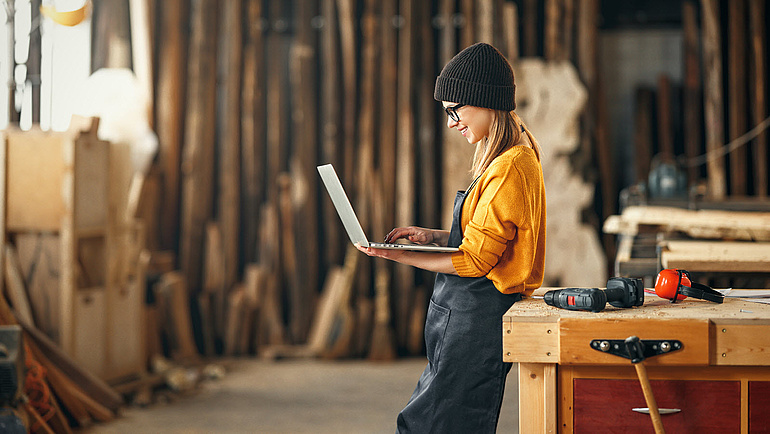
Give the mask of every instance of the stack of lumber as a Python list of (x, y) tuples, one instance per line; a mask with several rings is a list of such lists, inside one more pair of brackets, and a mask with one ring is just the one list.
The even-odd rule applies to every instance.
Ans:
[(650, 277), (650, 283), (660, 268), (681, 268), (690, 272), (743, 278), (752, 275), (758, 275), (763, 279), (759, 283), (743, 280), (721, 284), (734, 287), (766, 287), (766, 275), (770, 272), (767, 264), (770, 257), (770, 212), (715, 210), (711, 209), (695, 210), (657, 206), (630, 206), (619, 215), (612, 216), (605, 221), (604, 232), (619, 236), (619, 246), (616, 260), (616, 271), (618, 275), (637, 277)]

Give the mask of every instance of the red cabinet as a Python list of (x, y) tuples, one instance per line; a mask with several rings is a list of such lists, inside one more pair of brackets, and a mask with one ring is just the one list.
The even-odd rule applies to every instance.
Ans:
[[(681, 411), (661, 416), (666, 432), (685, 433), (740, 433), (740, 381), (696, 381), (674, 380), (652, 380), (651, 385), (659, 408), (681, 409)], [(621, 433), (625, 434), (654, 432), (650, 416), (631, 409), (647, 407), (639, 382), (635, 380), (607, 379), (574, 379), (574, 433)]]

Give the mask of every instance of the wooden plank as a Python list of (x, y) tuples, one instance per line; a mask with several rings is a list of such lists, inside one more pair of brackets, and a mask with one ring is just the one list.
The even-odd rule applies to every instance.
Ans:
[[(746, 117), (747, 97), (746, 44), (746, 0), (733, 0), (728, 3), (728, 92), (729, 140), (734, 140), (746, 132), (747, 119)], [(742, 146), (732, 150), (729, 157), (730, 171), (730, 194), (736, 196), (747, 195), (747, 148)]]
[(305, 283), (300, 279), (299, 268), (305, 264), (298, 264), (296, 250), (296, 235), (294, 231), (294, 215), (292, 207), (291, 198), (294, 189), (293, 180), (288, 173), (281, 173), (275, 181), (278, 188), (278, 195), (280, 223), (281, 265), (281, 273), (283, 285), (288, 294), (287, 300), (288, 308), (288, 332), (294, 344), (305, 340), (302, 336), (304, 322), (305, 318), (299, 315), (304, 312), (302, 305), (304, 301), (302, 287)]
[(672, 241), (664, 241), (661, 245), (660, 259), (663, 268), (685, 269), (692, 272), (747, 272), (770, 273), (770, 243), (766, 242), (694, 241)]
[(241, 199), (243, 214), (241, 221), (243, 263), (254, 263), (257, 259), (257, 252), (260, 206), (265, 196), (264, 159), (266, 150), (265, 135), (265, 61), (263, 4), (259, 1), (248, 1), (244, 15), (246, 40), (244, 47), (243, 84), (241, 106)]
[[(35, 128), (26, 132), (10, 127), (5, 134), (7, 142), (7, 162), (6, 166), (7, 176), (6, 192), (7, 206), (7, 230), (12, 231), (39, 230), (56, 231), (60, 229), (61, 219), (68, 211), (68, 205), (60, 191), (65, 182), (66, 173), (70, 173), (63, 156), (73, 154), (73, 138), (67, 133), (47, 133)], [(34, 183), (28, 181), (32, 178), (36, 179)]]
[(241, 68), (243, 56), (242, 31), (243, 1), (227, 1), (222, 4), (222, 12), (219, 25), (221, 30), (220, 37), (222, 41), (219, 54), (222, 67), (218, 72), (219, 76), (217, 80), (224, 84), (219, 103), (223, 107), (217, 112), (222, 114), (219, 123), (221, 127), (219, 143), (217, 145), (219, 168), (219, 181), (216, 195), (218, 199), (218, 218), (222, 239), (225, 290), (229, 291), (238, 279), (239, 262), (240, 216), (240, 159), (241, 153), (240, 120), (242, 81), (241, 83)]
[[(766, 91), (767, 87), (767, 67), (766, 54), (767, 50), (766, 31), (766, 2), (762, 0), (749, 0), (749, 26), (751, 38), (750, 51), (750, 91), (752, 108), (751, 113), (752, 124), (756, 125), (763, 121), (767, 115)], [(767, 156), (768, 136), (767, 131), (762, 131), (754, 141), (752, 157), (754, 165), (754, 184), (755, 194), (761, 198), (767, 197), (768, 191), (768, 179)]]
[(242, 286), (239, 285), (227, 295), (227, 312), (224, 339), (224, 355), (230, 357), (238, 355), (238, 344), (240, 340), (240, 335), (247, 331), (241, 329), (242, 322), (242, 318), (245, 312), (245, 293)]
[(192, 30), (189, 53), (188, 99), (185, 126), (185, 142), (182, 159), (182, 200), (180, 246), (180, 267), (188, 279), (189, 288), (196, 292), (201, 285), (202, 257), (205, 224), (211, 218), (213, 205), (215, 128), (216, 112), (216, 80), (217, 32), (218, 2), (214, 0), (201, 0), (192, 3)]
[(153, 18), (155, 7), (155, 0), (129, 0), (129, 18), (131, 42), (132, 62), (131, 66), (134, 73), (146, 98), (146, 111), (149, 123), (152, 127), (154, 118), (153, 113), (154, 85), (154, 68), (153, 59), (154, 49)]
[[(684, 124), (683, 129), (684, 151), (687, 160), (694, 158), (701, 153), (701, 128), (702, 124), (701, 111), (701, 93), (700, 42), (698, 36), (697, 11), (695, 1), (687, 0), (682, 3), (682, 15), (684, 39), (684, 78), (683, 101)], [(699, 167), (689, 164), (686, 168), (688, 175), (688, 185), (695, 185), (699, 177)]]
[(628, 319), (603, 319), (600, 314), (591, 314), (596, 318), (559, 318), (559, 364), (626, 364), (629, 360), (593, 349), (590, 345), (592, 339), (625, 339), (631, 336), (637, 336), (641, 339), (675, 339), (681, 341), (684, 346), (681, 350), (644, 361), (649, 365), (709, 365), (709, 321), (705, 319), (692, 319), (680, 320), (647, 318), (642, 328), (638, 322)]
[[(436, 121), (438, 110), (437, 103), (433, 98), (436, 66), (434, 60), (435, 46), (433, 26), (425, 24), (419, 27), (419, 36), (420, 42), (417, 55), (420, 60), (419, 90), (417, 115), (419, 120), (418, 135), (418, 151), (417, 156), (420, 169), (417, 173), (420, 224), (425, 227), (434, 228), (440, 226), (440, 207), (441, 187), (438, 183), (440, 171), (438, 165), (441, 161), (435, 157), (440, 151), (436, 136)], [(430, 2), (419, 2), (417, 13), (420, 22), (429, 23), (433, 17)]]
[(187, 79), (185, 65), (187, 58), (187, 37), (186, 24), (189, 17), (188, 2), (184, 0), (163, 0), (159, 4), (160, 23), (158, 27), (159, 39), (164, 42), (158, 44), (157, 83), (156, 104), (157, 122), (155, 128), (159, 141), (159, 163), (163, 170), (163, 200), (161, 201), (160, 224), (162, 229), (159, 233), (162, 248), (169, 249), (176, 245), (179, 229), (180, 177), (183, 127), (184, 123)]
[(605, 221), (603, 232), (610, 234), (624, 234), (633, 235), (637, 233), (640, 225), (656, 226), (658, 231), (681, 231), (695, 238), (712, 238), (717, 239), (728, 238), (740, 240), (770, 241), (770, 213), (764, 212), (748, 212), (709, 210), (689, 210), (680, 208), (643, 206), (626, 207), (621, 216), (612, 216)]
[(560, 32), (562, 28), (560, 4), (560, 0), (545, 0), (544, 47), (544, 56), (547, 61), (553, 61), (562, 60), (562, 56), (563, 48), (561, 44)]
[[(374, 261), (374, 287), (375, 295), (374, 304), (373, 327), (371, 339), (371, 343), (367, 357), (371, 360), (393, 360), (396, 356), (396, 345), (393, 327), (391, 325), (391, 265), (386, 261)], [(379, 171), (372, 179), (372, 200), (374, 227), (385, 228), (384, 222), (386, 217), (384, 195), (384, 187)], [(419, 326), (424, 328), (424, 323)]]
[[(722, 60), (719, 4), (718, 0), (700, 0), (701, 8), (701, 36), (703, 48), (704, 104), (704, 110), (706, 130), (706, 150), (710, 153), (717, 153), (724, 144), (723, 101), (722, 85)], [(717, 200), (722, 199), (727, 195), (724, 162), (724, 156), (714, 154), (707, 160), (707, 171), (709, 194), (711, 198)]]
[(176, 360), (192, 360), (197, 359), (197, 350), (192, 333), (192, 327), (189, 306), (190, 300), (184, 274), (174, 271), (163, 275), (160, 280), (155, 286), (156, 297), (164, 299), (168, 312), (166, 312), (173, 337), (172, 354)]

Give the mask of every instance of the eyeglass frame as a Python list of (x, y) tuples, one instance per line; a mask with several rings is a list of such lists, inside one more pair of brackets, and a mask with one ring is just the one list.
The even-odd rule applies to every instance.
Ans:
[(456, 105), (444, 107), (444, 110), (449, 118), (455, 122), (459, 122), (460, 118), (456, 110), (463, 107), (467, 105), (465, 104), (454, 104)]

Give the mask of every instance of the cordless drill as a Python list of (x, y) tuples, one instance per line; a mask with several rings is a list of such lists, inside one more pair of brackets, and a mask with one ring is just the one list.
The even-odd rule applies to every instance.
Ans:
[(614, 307), (625, 308), (642, 305), (644, 301), (644, 289), (642, 280), (622, 277), (613, 277), (608, 280), (606, 289), (602, 290), (598, 288), (569, 288), (547, 291), (544, 295), (545, 302), (549, 305), (570, 310), (583, 310), (597, 312), (603, 310), (608, 302)]

